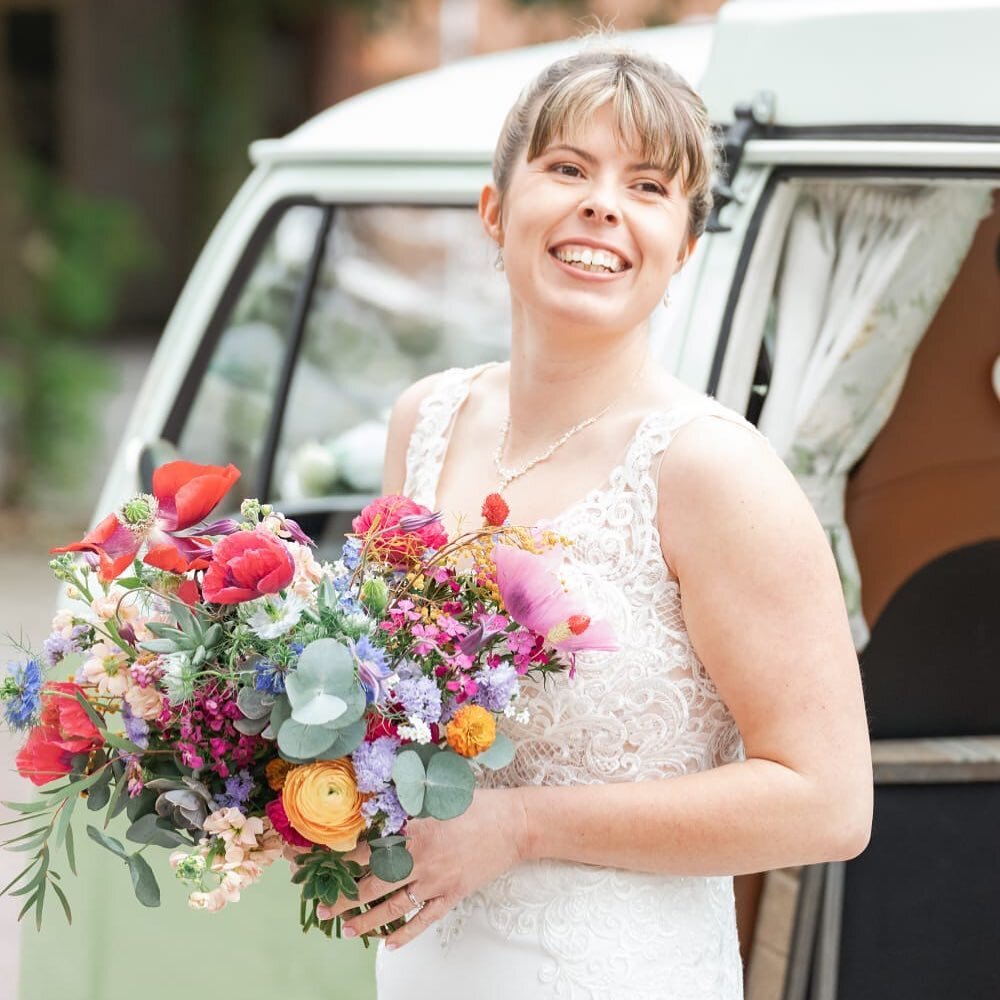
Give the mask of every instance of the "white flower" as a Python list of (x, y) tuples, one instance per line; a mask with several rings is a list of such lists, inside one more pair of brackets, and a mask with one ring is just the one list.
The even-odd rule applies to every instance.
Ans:
[(269, 596), (254, 602), (247, 607), (254, 609), (246, 620), (249, 627), (260, 639), (274, 639), (284, 634), (298, 624), (306, 605), (305, 601), (299, 594), (291, 593), (287, 597)]
[(431, 732), (429, 726), (421, 718), (414, 716), (408, 718), (408, 724), (398, 727), (398, 734), (402, 739), (410, 740), (419, 744), (426, 744), (431, 742)]
[(338, 559), (337, 561), (330, 565), (331, 575), (331, 579), (340, 579), (350, 575), (350, 571), (343, 560), (344, 559)]

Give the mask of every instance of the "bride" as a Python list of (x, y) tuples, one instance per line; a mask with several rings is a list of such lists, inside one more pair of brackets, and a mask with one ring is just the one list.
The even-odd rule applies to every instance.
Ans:
[(650, 357), (647, 319), (696, 244), (709, 210), (713, 147), (706, 110), (697, 95), (668, 66), (619, 50), (592, 49), (551, 65), (528, 87), (506, 118), (479, 210), (510, 286), (513, 315), (511, 362), (437, 374), (414, 385), (397, 401), (390, 428), (385, 487), (442, 511), (452, 532), (481, 525), (484, 496), (501, 491), (514, 524), (545, 524), (567, 538), (562, 574), (567, 587), (616, 630), (618, 651), (580, 655), (576, 678), (532, 689), (517, 718), (504, 721), (518, 748), (514, 762), (478, 789), (469, 811), (453, 821), (415, 820), (408, 825), (414, 869), (405, 886), (363, 879), (360, 900), (373, 906), (345, 923), (347, 937), (362, 934), (406, 914), (410, 919), (381, 944), (376, 968), (380, 999), (738, 998), (742, 991), (731, 876), (857, 855), (868, 841), (871, 813), (871, 764), (859, 675), (836, 570), (822, 530), (794, 480), (758, 433), (733, 412), (679, 383)]

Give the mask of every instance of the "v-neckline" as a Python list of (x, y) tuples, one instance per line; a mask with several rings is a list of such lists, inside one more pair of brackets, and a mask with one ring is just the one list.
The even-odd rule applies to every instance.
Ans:
[[(630, 454), (646, 425), (656, 417), (674, 416), (692, 404), (681, 403), (661, 410), (652, 410), (640, 418), (627, 440), (623, 449), (621, 461), (614, 465), (600, 482), (572, 501), (553, 515), (537, 519), (534, 524), (524, 526), (531, 528), (546, 527), (557, 524), (588, 502), (613, 491), (615, 483), (628, 465)], [(440, 479), (451, 448), (453, 432), (460, 413), (468, 399), (472, 384), (482, 373), (503, 362), (488, 362), (468, 370), (461, 384), (461, 395), (457, 396), (443, 432), (444, 445), (434, 475), (429, 495), (431, 510), (437, 511)], [(704, 396), (699, 403), (710, 398)]]

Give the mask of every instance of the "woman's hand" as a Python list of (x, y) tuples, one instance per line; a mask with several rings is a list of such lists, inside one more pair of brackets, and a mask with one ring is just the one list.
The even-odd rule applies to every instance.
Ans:
[[(342, 899), (335, 907), (323, 908), (323, 918), (333, 917), (361, 904), (377, 903), (365, 912), (351, 917), (344, 924), (343, 933), (346, 938), (368, 934), (414, 910), (414, 900), (426, 903), (409, 921), (387, 938), (387, 947), (391, 949), (407, 943), (440, 918), (461, 900), (519, 863), (525, 856), (526, 818), (518, 789), (476, 790), (472, 805), (459, 817), (446, 821), (427, 819), (411, 820), (407, 827), (408, 848), (414, 859), (413, 871), (405, 882), (387, 883), (370, 874), (359, 882), (359, 901)], [(364, 844), (349, 858), (367, 864), (368, 848)]]

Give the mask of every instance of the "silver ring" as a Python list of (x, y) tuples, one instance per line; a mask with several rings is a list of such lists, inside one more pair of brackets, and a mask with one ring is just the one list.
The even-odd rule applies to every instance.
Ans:
[(418, 911), (422, 910), (426, 906), (426, 902), (419, 899), (414, 895), (409, 886), (404, 886), (404, 892), (405, 894), (414, 908)]

